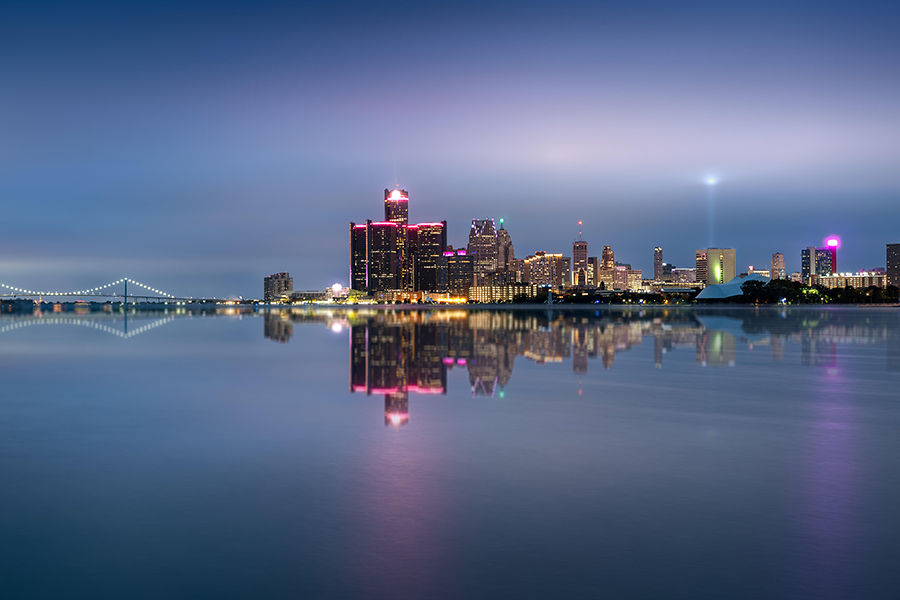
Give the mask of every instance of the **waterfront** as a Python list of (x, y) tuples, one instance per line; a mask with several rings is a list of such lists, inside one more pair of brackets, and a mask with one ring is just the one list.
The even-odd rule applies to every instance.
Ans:
[(19, 598), (82, 597), (544, 598), (549, 597), (888, 597), (900, 586), (894, 563), (900, 524), (895, 508), (900, 498), (900, 404), (900, 312), (896, 309), (654, 309), (586, 310), (284, 310), (264, 314), (131, 316), (88, 315), (0, 318), (4, 392), (0, 412), (0, 469), (5, 509), (0, 517), (5, 596)]

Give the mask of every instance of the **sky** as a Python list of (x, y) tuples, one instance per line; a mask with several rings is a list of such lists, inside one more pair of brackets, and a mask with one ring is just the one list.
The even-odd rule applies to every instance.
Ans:
[(570, 254), (580, 219), (592, 257), (610, 244), (619, 260), (652, 274), (653, 247), (663, 246), (666, 263), (692, 268), (695, 250), (711, 245), (736, 248), (739, 270), (768, 264), (773, 251), (785, 254), (788, 272), (800, 270), (800, 249), (840, 235), (839, 270), (884, 267), (886, 243), (900, 242), (900, 4), (884, 2), (396, 2), (7, 2), (0, 10), (0, 282), (30, 289), (81, 289), (128, 277), (179, 296), (260, 297), (264, 275), (289, 270), (296, 289), (319, 289), (348, 281), (348, 222), (382, 218), (384, 187), (409, 190), (411, 222), (448, 220), (448, 243), (465, 245), (472, 218), (504, 218), (519, 259), (540, 250)]

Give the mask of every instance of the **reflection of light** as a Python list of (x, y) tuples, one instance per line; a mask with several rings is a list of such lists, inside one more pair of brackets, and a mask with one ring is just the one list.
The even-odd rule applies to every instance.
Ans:
[(406, 413), (390, 413), (386, 415), (392, 426), (398, 427), (402, 425), (409, 420), (409, 415)]
[(336, 322), (331, 325), (331, 330), (335, 333), (341, 333), (343, 329), (342, 325), (340, 323)]

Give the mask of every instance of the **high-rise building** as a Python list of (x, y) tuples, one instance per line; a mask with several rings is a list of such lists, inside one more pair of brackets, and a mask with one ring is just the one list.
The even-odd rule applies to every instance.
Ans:
[(500, 218), (500, 227), (497, 233), (497, 264), (496, 269), (503, 272), (515, 271), (517, 266), (515, 257), (513, 244), (509, 233), (504, 227), (504, 220)]
[(585, 281), (587, 280), (588, 264), (588, 241), (578, 240), (573, 242), (572, 283), (578, 285), (579, 278), (583, 277)]
[(661, 247), (655, 247), (654, 252), (654, 280), (659, 281), (663, 281), (663, 251)]
[(586, 274), (587, 285), (593, 286), (597, 286), (597, 274), (600, 269), (600, 262), (598, 261), (598, 257), (588, 257), (587, 265), (587, 276)]
[(611, 270), (615, 268), (615, 264), (614, 255), (613, 251), (610, 246), (604, 246), (602, 253), (602, 263), (601, 268), (604, 270)]
[(446, 271), (447, 285), (446, 290), (452, 295), (450, 296), (468, 298), (469, 288), (474, 285), (474, 255), (468, 254), (465, 249), (454, 250), (448, 249), (441, 258), (441, 265), (446, 264)]
[(385, 221), (395, 223), (399, 225), (404, 225), (408, 224), (408, 192), (405, 190), (401, 190), (398, 185), (398, 189), (392, 190), (384, 189), (384, 205)]
[(368, 252), (369, 248), (368, 241), (368, 225), (372, 222), (368, 220), (366, 224), (357, 224), (350, 221), (350, 288), (359, 292), (368, 293)]
[(401, 289), (400, 256), (399, 240), (401, 227), (397, 224), (392, 222), (374, 222), (367, 221), (368, 269), (368, 293)]
[(556, 285), (565, 286), (570, 286), (572, 279), (572, 258), (563, 256), (560, 266), (560, 270), (559, 283)]
[(697, 280), (707, 285), (715, 285), (724, 283), (736, 277), (736, 253), (734, 249), (728, 248), (707, 248), (696, 251)]
[(468, 253), (475, 255), (474, 269), (476, 285), (483, 285), (486, 274), (497, 269), (497, 257), (498, 251), (497, 234), (493, 219), (488, 218), (484, 219), (473, 219), (469, 236)]
[(539, 251), (525, 259), (527, 283), (539, 286), (561, 286), (565, 280), (566, 272), (564, 265), (564, 257), (560, 254), (550, 254), (543, 251)]
[(293, 281), (288, 272), (283, 272), (264, 277), (264, 301), (269, 302), (280, 299), (283, 294), (290, 293), (293, 289)]
[(803, 283), (810, 284), (812, 276), (816, 275), (820, 276), (829, 275), (834, 273), (833, 263), (836, 259), (836, 249), (828, 247), (822, 248), (811, 247), (801, 249), (801, 274)]
[(771, 261), (770, 276), (771, 279), (785, 279), (786, 275), (784, 259), (784, 255), (781, 253), (773, 253)]
[(900, 243), (886, 244), (886, 273), (885, 286), (895, 286), (900, 287)]
[(446, 247), (446, 221), (438, 223), (422, 223), (407, 227), (409, 245), (407, 249), (408, 253), (413, 282), (413, 291), (433, 292), (439, 290), (437, 272), (439, 259), (443, 254)]
[(447, 236), (446, 222), (409, 225), (408, 220), (408, 192), (399, 188), (394, 190), (385, 189), (384, 198), (385, 220), (380, 222), (367, 221), (363, 224), (350, 223), (350, 289), (368, 293), (392, 291), (437, 291), (439, 287), (438, 278), (438, 261), (445, 249)]
[(700, 249), (696, 251), (695, 266), (695, 281), (706, 284), (708, 273), (708, 252), (704, 249)]

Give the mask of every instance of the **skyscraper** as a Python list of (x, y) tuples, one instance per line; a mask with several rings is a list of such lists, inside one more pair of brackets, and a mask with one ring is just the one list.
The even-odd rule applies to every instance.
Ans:
[(801, 275), (803, 283), (808, 285), (811, 281), (811, 276), (816, 275), (822, 276), (834, 273), (833, 263), (836, 259), (836, 248), (824, 247), (825, 248), (808, 247), (801, 250)]
[(395, 223), (399, 225), (404, 225), (408, 224), (408, 192), (405, 190), (401, 190), (398, 185), (398, 189), (392, 190), (384, 189), (384, 205), (385, 221)]
[(395, 290), (416, 291), (438, 291), (437, 267), (446, 245), (447, 234), (446, 221), (409, 225), (408, 220), (408, 193), (404, 190), (396, 189), (392, 191), (385, 189), (384, 200), (385, 220), (380, 222), (367, 221), (363, 224), (350, 223), (350, 289), (369, 293)]
[(708, 276), (708, 254), (706, 249), (699, 249), (696, 251), (695, 266), (695, 281), (703, 283), (705, 286)]
[(604, 246), (602, 253), (602, 270), (611, 270), (615, 268), (615, 264), (614, 255), (613, 251), (610, 246)]
[(771, 262), (770, 275), (770, 279), (785, 279), (786, 277), (784, 259), (784, 255), (781, 253), (773, 253)]
[(655, 247), (654, 252), (654, 281), (661, 281), (663, 278), (663, 251), (661, 247)]
[(550, 254), (543, 251), (539, 251), (525, 259), (527, 278), (529, 284), (541, 286), (558, 286), (563, 285), (566, 275), (565, 257), (560, 254)]
[(278, 300), (284, 293), (293, 291), (293, 281), (288, 272), (282, 272), (271, 275), (264, 278), (264, 300), (267, 302)]
[(587, 281), (588, 265), (588, 241), (578, 240), (573, 242), (572, 284), (578, 285), (581, 278), (584, 278), (585, 285)]
[(736, 253), (734, 249), (728, 248), (707, 248), (696, 251), (697, 280), (709, 285), (721, 284), (731, 280), (736, 276)]
[(514, 271), (516, 268), (514, 249), (509, 232), (504, 227), (504, 220), (500, 218), (500, 228), (497, 232), (497, 265), (496, 269), (502, 271)]
[(368, 293), (368, 225), (372, 222), (367, 220), (366, 224), (357, 224), (350, 221), (350, 289), (365, 293)]
[(400, 289), (400, 254), (398, 241), (400, 237), (400, 226), (392, 222), (380, 222), (374, 223), (367, 220), (368, 270), (368, 292), (380, 292)]
[(473, 219), (469, 237), (468, 254), (475, 254), (474, 264), (475, 280), (475, 285), (484, 285), (485, 275), (497, 269), (497, 257), (498, 251), (497, 234), (493, 219), (487, 218), (485, 219)]
[(446, 262), (447, 276), (447, 290), (452, 296), (468, 298), (469, 288), (474, 285), (474, 255), (469, 255), (465, 249), (444, 251), (441, 262)]
[(411, 270), (414, 282), (414, 291), (438, 291), (437, 273), (438, 261), (446, 247), (446, 221), (438, 223), (422, 223), (408, 227), (409, 239), (412, 240), (408, 248), (408, 253), (411, 260)]
[(885, 286), (895, 286), (900, 287), (900, 243), (886, 244), (886, 277)]

